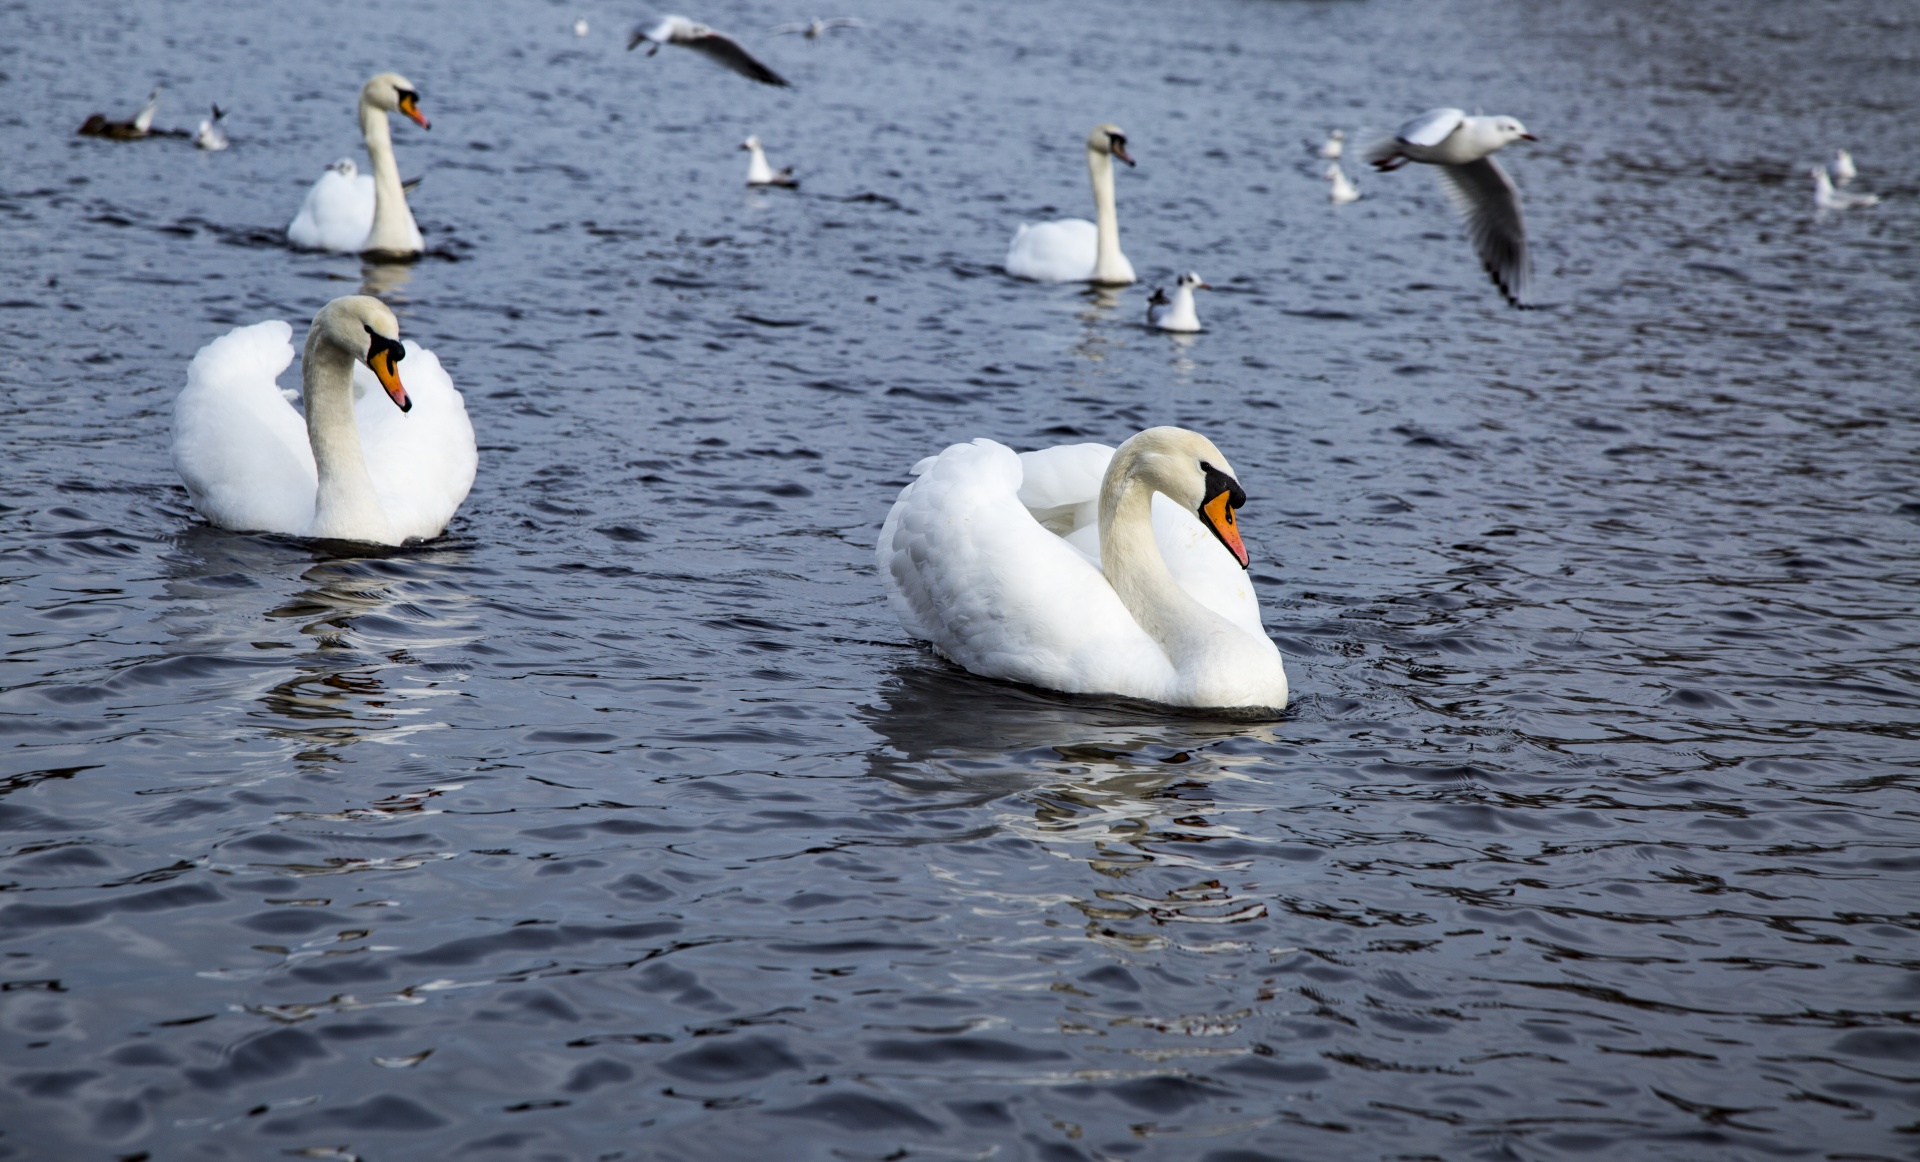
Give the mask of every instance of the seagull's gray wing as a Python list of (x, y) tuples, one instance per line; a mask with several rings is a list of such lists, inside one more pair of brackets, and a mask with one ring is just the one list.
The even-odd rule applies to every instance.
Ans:
[(1471, 242), (1486, 271), (1510, 303), (1525, 307), (1525, 292), (1530, 276), (1530, 262), (1525, 229), (1517, 187), (1491, 156), (1463, 165), (1438, 165), (1447, 194), (1464, 219)]
[(700, 52), (721, 65), (756, 81), (770, 85), (790, 87), (790, 83), (756, 59), (731, 38), (716, 32), (708, 31), (704, 35), (676, 41), (684, 46)]
[(1397, 139), (1417, 146), (1432, 147), (1437, 146), (1449, 136), (1464, 120), (1465, 114), (1457, 108), (1435, 108), (1403, 124), (1396, 134)]

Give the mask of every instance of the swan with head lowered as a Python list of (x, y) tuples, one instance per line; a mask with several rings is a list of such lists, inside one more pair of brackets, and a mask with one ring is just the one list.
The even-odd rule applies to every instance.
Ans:
[[(237, 328), (199, 350), (189, 368), (187, 384), (174, 402), (173, 460), (199, 512), (212, 524), (229, 529), (391, 545), (438, 536), (466, 496), (475, 476), (478, 454), (463, 398), (430, 350), (401, 342), (392, 310), (375, 298), (355, 295), (332, 300), (316, 315), (307, 338), (301, 371), (305, 415), (296, 412), (275, 381), (292, 360), (291, 326), (279, 319)], [(404, 386), (397, 366), (404, 358), (408, 366)]]
[(886, 518), (877, 547), (877, 566), (893, 610), (909, 632), (970, 672), (1070, 693), (1116, 695), (1180, 707), (1278, 712), (1288, 703), (1288, 687), (1280, 653), (1264, 631), (1235, 514), (1246, 498), (1230, 464), (1210, 440), (1186, 429), (1157, 426), (1112, 449), (1096, 444), (1067, 445), (1021, 454), (986, 438), (954, 445), (920, 463)]
[(366, 253), (388, 257), (414, 257), (425, 250), (422, 236), (408, 205), (393, 150), (388, 113), (401, 112), (426, 130), (431, 126), (420, 110), (418, 90), (398, 73), (382, 73), (368, 80), (359, 93), (358, 115), (373, 173), (359, 176), (350, 161), (332, 165), (311, 188), (286, 236), (295, 246), (344, 253)]
[(1045, 282), (1088, 282), (1105, 285), (1126, 285), (1136, 281), (1133, 267), (1120, 248), (1115, 202), (1113, 158), (1117, 157), (1131, 168), (1135, 163), (1126, 148), (1126, 136), (1118, 126), (1104, 123), (1091, 130), (1086, 142), (1086, 157), (1096, 210), (1096, 221), (1065, 219), (1041, 223), (1023, 223), (1013, 237), (1005, 262), (1005, 270), (1016, 277)]

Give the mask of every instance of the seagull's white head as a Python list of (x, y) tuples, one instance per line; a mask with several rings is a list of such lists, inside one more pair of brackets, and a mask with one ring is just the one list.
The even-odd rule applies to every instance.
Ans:
[(1527, 131), (1522, 123), (1512, 117), (1499, 117), (1494, 120), (1493, 128), (1504, 144), (1516, 140), (1538, 141), (1536, 137)]
[(750, 135), (740, 146), (741, 150), (751, 151), (761, 149), (761, 142), (756, 135)]
[(1204, 282), (1200, 275), (1196, 272), (1189, 271), (1179, 276), (1175, 285), (1192, 289), (1212, 289), (1209, 285)]

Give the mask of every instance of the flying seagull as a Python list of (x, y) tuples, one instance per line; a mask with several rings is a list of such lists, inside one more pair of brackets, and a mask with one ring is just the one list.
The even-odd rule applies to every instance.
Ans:
[(1505, 298), (1516, 307), (1525, 307), (1525, 290), (1531, 274), (1527, 240), (1518, 192), (1512, 181), (1491, 155), (1514, 140), (1537, 140), (1517, 119), (1501, 116), (1470, 116), (1455, 108), (1437, 108), (1403, 124), (1391, 140), (1380, 143), (1369, 152), (1368, 159), (1379, 172), (1394, 170), (1409, 161), (1437, 165), (1446, 193), (1464, 219), (1475, 252)]
[(864, 27), (864, 22), (856, 18), (849, 17), (823, 18), (816, 17), (806, 22), (781, 25), (771, 29), (775, 35), (802, 34), (809, 40), (818, 40), (828, 32), (841, 27), (855, 28)]
[(756, 59), (731, 38), (684, 16), (668, 15), (651, 28), (636, 28), (630, 38), (628, 49), (632, 50), (644, 42), (652, 42), (647, 55), (652, 56), (662, 44), (675, 44), (698, 51), (717, 63), (748, 78), (770, 85), (790, 87), (790, 83)]

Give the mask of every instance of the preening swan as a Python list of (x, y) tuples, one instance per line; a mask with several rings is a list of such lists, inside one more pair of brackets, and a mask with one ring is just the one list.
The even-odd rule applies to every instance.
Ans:
[(1148, 305), (1148, 324), (1165, 331), (1192, 333), (1203, 329), (1198, 319), (1192, 292), (1197, 289), (1211, 289), (1195, 271), (1179, 275), (1173, 294), (1169, 297), (1163, 288), (1155, 288)]
[[(430, 350), (398, 340), (397, 319), (383, 303), (368, 296), (347, 296), (331, 301), (316, 315), (306, 342), (301, 371), (305, 418), (296, 412), (274, 381), (293, 359), (290, 324), (277, 320), (239, 327), (199, 350), (174, 408), (172, 456), (197, 509), (209, 522), (223, 528), (393, 545), (438, 536), (466, 496), (478, 465), (474, 436), (463, 400)], [(405, 386), (395, 365), (407, 359)]]
[(337, 252), (362, 252), (395, 257), (410, 257), (424, 251), (424, 242), (407, 202), (392, 148), (389, 112), (401, 112), (425, 129), (431, 126), (419, 108), (418, 91), (407, 79), (395, 73), (382, 73), (368, 80), (359, 94), (358, 115), (373, 174), (356, 178), (351, 161), (336, 163), (315, 183), (288, 231), (289, 241), (298, 246)]
[(1086, 141), (1087, 164), (1096, 208), (1096, 223), (1080, 219), (1065, 219), (1035, 224), (1023, 223), (1016, 232), (1005, 260), (1005, 270), (1017, 277), (1046, 282), (1090, 282), (1107, 285), (1131, 284), (1136, 280), (1133, 268), (1120, 248), (1114, 194), (1112, 158), (1117, 157), (1131, 167), (1135, 164), (1126, 148), (1126, 136), (1117, 125), (1103, 124), (1093, 128)]
[(886, 518), (877, 547), (877, 566), (891, 606), (907, 630), (973, 673), (1074, 693), (1118, 695), (1183, 707), (1281, 710), (1289, 696), (1280, 652), (1265, 635), (1234, 513), (1246, 499), (1228, 461), (1206, 437), (1177, 427), (1158, 427), (1139, 433), (1114, 450), (1098, 444), (1067, 445), (1021, 454), (987, 438), (953, 446), (920, 462)]

